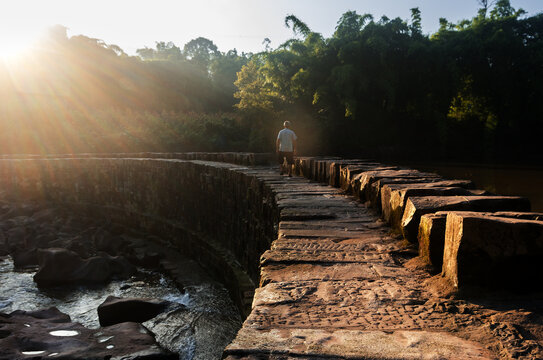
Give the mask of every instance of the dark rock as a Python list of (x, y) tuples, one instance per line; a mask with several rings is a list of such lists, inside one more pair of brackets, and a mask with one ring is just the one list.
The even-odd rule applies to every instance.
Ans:
[(483, 215), (451, 212), (447, 216), (443, 264), (443, 274), (455, 286), (459, 288), (467, 286), (478, 286), (506, 288), (513, 288), (517, 290), (541, 290), (541, 278), (543, 274), (543, 265), (540, 260), (543, 255), (543, 221), (524, 220)]
[(160, 348), (156, 343), (152, 334), (139, 324), (135, 323), (124, 323), (101, 329), (88, 329), (77, 323), (71, 323), (68, 315), (62, 313), (55, 308), (33, 312), (17, 311), (8, 314), (0, 313), (0, 359), (13, 360), (58, 358), (76, 360), (103, 359), (178, 359), (177, 355)]
[(128, 242), (119, 236), (113, 235), (107, 231), (101, 230), (95, 233), (92, 237), (94, 244), (97, 250), (106, 252), (112, 255), (115, 255), (121, 252), (122, 249), (126, 246)]
[(12, 257), (15, 268), (20, 269), (34, 267), (38, 265), (38, 255), (36, 249), (17, 249), (11, 253), (11, 257)]
[(35, 222), (51, 222), (56, 216), (56, 210), (52, 208), (47, 208), (49, 209), (44, 209), (34, 213), (31, 217)]
[(402, 233), (405, 239), (412, 243), (416, 243), (419, 225), (421, 216), (425, 214), (441, 211), (483, 211), (487, 212), (500, 211), (530, 211), (530, 204), (529, 200), (523, 197), (509, 196), (427, 196), (425, 197), (412, 197), (408, 199), (406, 205), (402, 219), (401, 226)]
[(121, 298), (110, 296), (97, 308), (100, 325), (103, 326), (108, 326), (124, 322), (136, 322), (140, 323), (148, 320), (156, 316), (165, 310), (169, 303), (158, 299)]
[(38, 250), (38, 256), (40, 269), (34, 276), (34, 280), (40, 286), (52, 286), (73, 283), (100, 283), (110, 280), (113, 276), (126, 277), (135, 272), (134, 266), (130, 264), (123, 257), (111, 257), (106, 254), (87, 259), (83, 259), (75, 252), (65, 249), (53, 249)]
[(151, 251), (147, 251), (147, 249), (142, 249), (136, 248), (128, 257), (131, 263), (133, 263), (137, 265), (146, 267), (151, 268), (157, 267), (159, 265), (160, 261), (163, 257), (160, 253)]
[(8, 251), (12, 252), (17, 249), (23, 249), (25, 246), (25, 239), (27, 235), (27, 230), (23, 227), (19, 226), (19, 227), (10, 228), (6, 233), (6, 240), (5, 240)]
[(50, 233), (39, 233), (35, 235), (28, 236), (26, 239), (25, 243), (27, 248), (44, 248), (53, 247), (49, 244), (57, 238), (54, 234), (52, 229), (49, 229)]
[(7, 248), (6, 239), (6, 238), (2, 230), (0, 230), (0, 256), (4, 256), (8, 254), (9, 253)]

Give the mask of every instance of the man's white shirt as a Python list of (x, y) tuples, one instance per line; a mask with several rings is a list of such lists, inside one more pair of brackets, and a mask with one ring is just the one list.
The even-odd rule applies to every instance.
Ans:
[(284, 152), (293, 152), (293, 140), (297, 140), (297, 137), (295, 133), (291, 130), (287, 128), (285, 128), (280, 131), (279, 131), (277, 139), (279, 140), (279, 151)]

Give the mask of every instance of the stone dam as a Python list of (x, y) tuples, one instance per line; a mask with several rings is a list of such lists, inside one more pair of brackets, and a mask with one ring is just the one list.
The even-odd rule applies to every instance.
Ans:
[[(136, 154), (94, 154), (41, 156), (5, 156), (0, 159), (0, 188), (12, 202), (29, 200), (59, 205), (76, 213), (109, 219), (113, 222), (161, 236), (168, 245), (198, 261), (229, 290), (231, 298), (245, 317), (243, 326), (221, 355), (228, 360), (255, 359), (543, 359), (543, 262), (543, 214), (531, 212), (528, 198), (503, 196), (476, 189), (469, 180), (446, 180), (435, 174), (383, 164), (374, 161), (316, 157), (298, 157), (294, 177), (281, 176), (267, 154), (237, 153), (140, 153)], [(162, 258), (162, 269), (175, 272), (175, 265)]]

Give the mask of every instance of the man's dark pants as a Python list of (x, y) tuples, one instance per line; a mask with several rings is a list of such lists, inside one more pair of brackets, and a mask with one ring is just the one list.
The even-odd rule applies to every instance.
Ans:
[(282, 151), (278, 152), (278, 161), (280, 165), (282, 165), (284, 161), (284, 158), (286, 158), (289, 165), (293, 165), (294, 163), (294, 159), (293, 152), (280, 152)]

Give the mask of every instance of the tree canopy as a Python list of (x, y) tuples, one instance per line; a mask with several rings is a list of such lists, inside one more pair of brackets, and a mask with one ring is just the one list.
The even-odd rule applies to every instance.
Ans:
[(285, 25), (293, 30), (295, 37), (275, 49), (254, 56), (238, 75), (238, 108), (249, 113), (264, 112), (270, 117), (283, 118), (291, 117), (303, 127), (313, 129), (306, 135), (319, 138), (313, 152), (347, 155), (389, 156), (396, 159), (403, 157), (482, 161), (517, 161), (521, 156), (528, 161), (538, 158), (539, 139), (543, 134), (543, 109), (541, 105), (543, 72), (543, 14), (523, 19), (523, 9), (514, 9), (508, 0), (489, 1), (479, 0), (481, 8), (474, 18), (451, 25), (445, 18), (440, 19), (440, 31), (429, 36), (422, 34), (420, 9), (413, 7), (410, 21), (383, 17), (376, 21), (372, 15), (349, 11), (342, 15), (331, 38), (326, 39), (314, 32), (300, 19), (293, 15), (285, 17)]
[(5, 152), (49, 152), (133, 150), (239, 150), (272, 151), (275, 136), (283, 121), (289, 119), (299, 136), (299, 149), (305, 154), (319, 154), (421, 159), (504, 162), (541, 162), (539, 141), (543, 135), (543, 14), (527, 17), (522, 9), (515, 9), (508, 0), (477, 0), (480, 8), (473, 18), (451, 23), (445, 18), (439, 18), (440, 29), (432, 34), (423, 34), (421, 24), (423, 13), (412, 7), (410, 19), (380, 17), (348, 11), (339, 18), (333, 35), (326, 38), (293, 14), (286, 16), (283, 23), (294, 33), (292, 38), (273, 49), (268, 38), (264, 39), (265, 51), (255, 54), (239, 53), (234, 49), (221, 53), (211, 39), (199, 37), (181, 46), (165, 41), (157, 41), (154, 48), (145, 47), (137, 50), (137, 56), (129, 56), (120, 47), (83, 35), (68, 37), (65, 27), (56, 26), (32, 53), (16, 63), (0, 62), (0, 94), (4, 100), (0, 109), (0, 151)]

